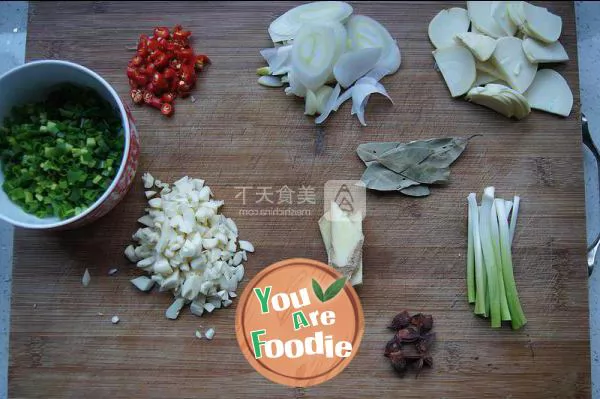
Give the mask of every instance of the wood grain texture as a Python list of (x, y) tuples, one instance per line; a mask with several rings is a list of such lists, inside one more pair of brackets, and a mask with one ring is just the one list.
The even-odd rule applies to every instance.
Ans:
[[(251, 240), (258, 250), (246, 263), (248, 277), (282, 258), (305, 257), (327, 261), (316, 222), (322, 213), (323, 185), (329, 179), (359, 179), (364, 167), (354, 152), (358, 144), (368, 141), (405, 141), (450, 135), (479, 135), (452, 168), (452, 182), (423, 200), (368, 192), (368, 215), (365, 221), (364, 286), (359, 289), (367, 328), (359, 353), (347, 369), (333, 380), (309, 389), (292, 389), (267, 382), (248, 365), (236, 344), (234, 328), (235, 306), (198, 319), (185, 310), (177, 321), (164, 319), (164, 311), (171, 300), (167, 294), (137, 292), (127, 280), (139, 273), (122, 255), (144, 207), (143, 187), (138, 183), (115, 210), (97, 222), (76, 231), (56, 233), (17, 230), (15, 240), (9, 380), (9, 396), (15, 398), (111, 398), (308, 397), (314, 398), (391, 397), (581, 398), (590, 396), (590, 378), (583, 171), (580, 138), (578, 73), (573, 3), (551, 2), (547, 7), (564, 18), (562, 41), (572, 61), (555, 67), (568, 81), (575, 98), (575, 110), (567, 120), (537, 111), (521, 122), (509, 120), (485, 108), (451, 98), (439, 73), (435, 71), (427, 34), (428, 21), (441, 9), (455, 3), (353, 2), (356, 11), (380, 20), (398, 41), (404, 58), (399, 72), (383, 81), (395, 104), (373, 97), (367, 111), (368, 127), (361, 127), (346, 104), (319, 130), (303, 112), (303, 102), (257, 85), (254, 70), (262, 64), (258, 51), (271, 45), (266, 30), (269, 22), (294, 4), (283, 2), (142, 2), (33, 2), (30, 7), (27, 59), (60, 58), (80, 63), (102, 74), (127, 101), (129, 97), (125, 69), (139, 34), (149, 32), (153, 26), (182, 24), (194, 33), (194, 48), (209, 55), (214, 63), (201, 77), (194, 95), (198, 102), (177, 101), (175, 118), (167, 120), (150, 108), (133, 108), (142, 141), (140, 172), (149, 171), (166, 182), (187, 174), (206, 179), (218, 198), (227, 201), (223, 212), (237, 220), (242, 237)], [(474, 317), (465, 297), (466, 195), (492, 183), (500, 196), (522, 195), (522, 205), (514, 252), (516, 280), (529, 324), (522, 331), (490, 330), (488, 322)], [(417, 378), (397, 378), (381, 351), (390, 334), (384, 327), (398, 310), (432, 312), (439, 341), (433, 351), (435, 367)], [(317, 204), (298, 207), (313, 212), (309, 217), (239, 215), (242, 208), (267, 209), (263, 204), (242, 205), (237, 186), (271, 186), (275, 189), (285, 185), (295, 190), (302, 185), (317, 187)], [(211, 343), (193, 338), (197, 326), (216, 327), (216, 337)], [(80, 283), (84, 269), (89, 268), (93, 282), (85, 289)], [(122, 323), (112, 326), (109, 318), (117, 313)], [(119, 274), (109, 277), (107, 270), (118, 266)]]

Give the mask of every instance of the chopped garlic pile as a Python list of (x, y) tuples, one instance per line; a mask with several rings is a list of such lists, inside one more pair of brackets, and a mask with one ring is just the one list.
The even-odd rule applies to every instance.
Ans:
[[(236, 295), (235, 291), (244, 274), (243, 262), (247, 260), (247, 252), (253, 252), (254, 248), (250, 242), (238, 240), (238, 230), (234, 221), (219, 214), (219, 208), (223, 205), (223, 201), (211, 199), (212, 193), (209, 187), (204, 185), (204, 181), (186, 176), (175, 182), (172, 187), (153, 178), (149, 173), (144, 173), (143, 180), (149, 206), (146, 210), (147, 214), (137, 220), (146, 227), (140, 228), (132, 237), (139, 245), (129, 245), (125, 251), (125, 256), (152, 277), (140, 276), (130, 281), (140, 290), (149, 291), (156, 283), (162, 291), (171, 290), (176, 299), (166, 312), (166, 318), (176, 319), (183, 306), (189, 304), (192, 313), (199, 316), (205, 311), (210, 312), (217, 308), (228, 307)], [(153, 187), (160, 191), (158, 197)]]

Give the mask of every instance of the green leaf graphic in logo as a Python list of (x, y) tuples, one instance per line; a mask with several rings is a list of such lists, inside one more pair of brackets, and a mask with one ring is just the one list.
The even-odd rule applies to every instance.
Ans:
[(312, 287), (314, 292), (318, 299), (322, 302), (324, 302), (324, 295), (322, 289), (317, 281), (313, 278), (312, 281)]
[(342, 277), (337, 280), (328, 287), (324, 294), (321, 287), (318, 282), (314, 279), (312, 279), (312, 284), (313, 290), (318, 299), (322, 302), (326, 302), (332, 299), (342, 290), (344, 286), (346, 281), (346, 277)]

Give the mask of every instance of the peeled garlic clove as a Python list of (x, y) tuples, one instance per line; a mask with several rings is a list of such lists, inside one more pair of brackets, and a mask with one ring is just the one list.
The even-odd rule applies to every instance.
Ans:
[(130, 280), (131, 283), (137, 288), (142, 291), (148, 291), (154, 286), (155, 282), (155, 281), (145, 276), (141, 276)]
[(132, 245), (128, 245), (124, 252), (125, 255), (130, 261), (135, 263), (136, 262), (140, 260), (137, 255), (136, 255), (134, 246)]
[(177, 319), (178, 315), (179, 315), (180, 311), (185, 303), (185, 299), (183, 298), (178, 298), (169, 306), (170, 307), (166, 310), (165, 315), (168, 319), (173, 319), (171, 320)]
[(209, 328), (205, 333), (205, 337), (209, 340), (212, 340), (215, 334), (215, 330), (213, 328)]
[(238, 244), (239, 244), (240, 249), (251, 253), (255, 250), (253, 245), (248, 241), (242, 240), (240, 240)]
[(91, 278), (90, 274), (87, 268), (86, 268), (84, 272), (84, 274), (82, 278), (82, 284), (85, 288), (86, 287), (90, 284)]
[(144, 173), (142, 177), (144, 188), (148, 189), (153, 187), (155, 180), (153, 176), (149, 173)]

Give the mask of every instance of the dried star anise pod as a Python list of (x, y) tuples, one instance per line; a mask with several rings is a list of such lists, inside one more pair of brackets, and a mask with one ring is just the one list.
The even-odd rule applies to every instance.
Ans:
[(390, 326), (387, 328), (397, 331), (407, 327), (410, 325), (410, 316), (408, 312), (409, 311), (404, 310), (396, 315), (393, 319)]
[(391, 340), (387, 342), (384, 352), (384, 356), (388, 357), (391, 353), (399, 351), (401, 349), (401, 345), (399, 341), (397, 339), (395, 335)]
[(420, 333), (417, 326), (413, 326), (412, 325), (400, 330), (396, 333), (396, 338), (402, 343), (409, 343), (416, 342), (420, 337)]
[(433, 319), (431, 315), (425, 315), (420, 313), (415, 315), (410, 318), (410, 324), (415, 326), (419, 328), (421, 331), (426, 332), (432, 329), (433, 325)]
[(407, 363), (402, 352), (403, 351), (398, 350), (400, 351), (393, 352), (389, 354), (389, 358), (393, 367), (396, 371), (400, 373), (404, 373), (406, 371), (407, 367)]
[(435, 333), (431, 332), (422, 335), (420, 340), (416, 343), (416, 348), (418, 352), (422, 353), (426, 353), (431, 347), (435, 339)]

